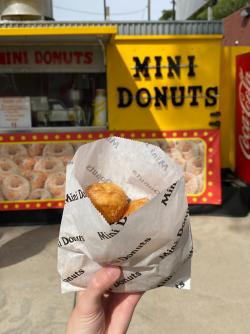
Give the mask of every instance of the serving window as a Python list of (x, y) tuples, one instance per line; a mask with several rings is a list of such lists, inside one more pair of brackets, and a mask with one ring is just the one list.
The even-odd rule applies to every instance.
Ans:
[(30, 101), (30, 109), (32, 121), (32, 127), (74, 126), (91, 126), (93, 123), (94, 102), (97, 89), (101, 89), (105, 90), (106, 86), (106, 77), (105, 73), (89, 73), (85, 74), (79, 73), (1, 73), (0, 76), (1, 83), (0, 92), (0, 99), (8, 98), (27, 97)]
[[(0, 78), (1, 82), (0, 93), (0, 110), (1, 128), (22, 128), (86, 126), (94, 126), (95, 100), (97, 96), (103, 96), (103, 111), (106, 112), (106, 77), (103, 51), (100, 46), (94, 45), (89, 46), (43, 46), (37, 47), (33, 46), (0, 48)], [(104, 119), (102, 126), (107, 126)], [(20, 109), (24, 112), (20, 114)], [(30, 113), (30, 117), (26, 116)]]

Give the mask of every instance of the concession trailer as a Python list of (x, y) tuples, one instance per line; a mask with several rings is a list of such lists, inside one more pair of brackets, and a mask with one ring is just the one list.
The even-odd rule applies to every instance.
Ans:
[[(51, 1), (0, 1), (0, 76), (1, 80), (0, 93), (0, 210), (6, 213), (19, 213), (19, 217), (27, 217), (27, 211), (36, 210), (43, 219), (48, 212), (60, 212), (64, 205), (65, 169), (78, 147), (94, 140), (112, 136), (141, 140), (159, 146), (183, 167), (189, 204), (196, 205), (222, 205), (221, 178), (221, 168), (235, 169), (235, 98), (236, 56), (250, 51), (250, 46), (223, 46), (223, 21), (191, 21), (175, 22), (171, 21), (135, 22), (53, 22)], [(90, 170), (95, 175), (98, 181), (98, 171)]]

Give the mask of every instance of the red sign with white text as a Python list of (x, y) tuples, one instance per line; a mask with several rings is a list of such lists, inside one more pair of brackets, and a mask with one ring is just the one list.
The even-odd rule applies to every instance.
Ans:
[(237, 56), (236, 61), (236, 124), (236, 172), (241, 179), (247, 183), (250, 183), (250, 53)]

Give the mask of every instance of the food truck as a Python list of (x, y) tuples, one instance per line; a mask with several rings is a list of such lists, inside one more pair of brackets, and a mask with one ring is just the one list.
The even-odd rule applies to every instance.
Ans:
[[(0, 185), (0, 210), (7, 212), (38, 210), (63, 209), (64, 203), (65, 169), (78, 147), (94, 140), (115, 136), (144, 141), (158, 146), (183, 167), (189, 204), (222, 204), (220, 171), (222, 167), (234, 169), (235, 163), (234, 119), (235, 85), (235, 74), (233, 70), (236, 55), (249, 51), (249, 47), (238, 48), (236, 52), (223, 46), (223, 23), (219, 21), (190, 21), (176, 22), (170, 21), (136, 22), (56, 22), (52, 20), (51, 1), (32, 1), (33, 6), (29, 7), (30, 1), (21, 1), (27, 5), (15, 12), (12, 1), (4, 1), (1, 9), (0, 38)], [(90, 172), (95, 174), (98, 180), (98, 172), (89, 166)]]

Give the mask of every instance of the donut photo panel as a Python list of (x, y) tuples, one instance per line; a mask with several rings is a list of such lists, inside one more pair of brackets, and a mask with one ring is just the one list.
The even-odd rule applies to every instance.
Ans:
[(66, 166), (73, 157), (78, 148), (88, 142), (111, 136), (123, 137), (147, 142), (158, 146), (184, 169), (186, 189), (189, 204), (221, 204), (221, 198), (219, 135), (219, 130), (197, 130), (193, 131), (177, 131), (173, 132), (167, 131), (118, 131), (71, 133), (4, 134), (0, 135), (0, 210), (29, 210), (42, 209), (63, 208), (64, 204), (65, 180)]
[(145, 137), (145, 141), (158, 146), (182, 167), (184, 171), (186, 192), (189, 204), (221, 204), (221, 187), (220, 164), (220, 139), (219, 130), (196, 130), (192, 131), (186, 131), (146, 132), (144, 133)]

